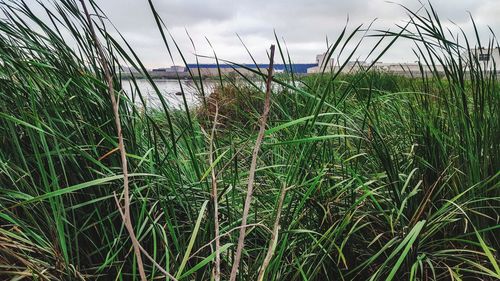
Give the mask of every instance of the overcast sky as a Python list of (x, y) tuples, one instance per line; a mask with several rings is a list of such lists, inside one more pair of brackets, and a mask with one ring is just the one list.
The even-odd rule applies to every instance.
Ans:
[[(316, 54), (325, 52), (327, 36), (331, 42), (336, 39), (349, 17), (349, 25), (352, 29), (359, 24), (368, 25), (372, 20), (377, 19), (372, 28), (397, 30), (396, 24), (402, 24), (408, 17), (405, 12), (399, 5), (383, 0), (349, 0), (345, 1), (335, 0), (153, 0), (157, 10), (190, 62), (194, 62), (194, 50), (186, 33), (187, 29), (195, 44), (197, 53), (203, 55), (211, 55), (212, 51), (205, 38), (209, 39), (219, 57), (238, 62), (251, 62), (250, 58), (236, 35), (238, 33), (258, 62), (266, 62), (266, 51), (274, 39), (273, 29), (286, 41), (292, 60), (299, 63), (314, 62)], [(140, 55), (146, 65), (150, 67), (168, 66), (172, 63), (162, 42), (149, 6), (146, 0), (96, 0), (111, 20)], [(468, 32), (472, 32), (468, 11), (472, 14), (483, 35), (487, 40), (489, 26), (496, 32), (500, 31), (500, 0), (433, 0), (433, 5), (440, 15), (441, 20), (447, 22), (451, 26), (450, 20), (463, 28)], [(401, 43), (391, 50), (382, 60), (389, 62), (409, 62), (415, 59), (408, 44)], [(396, 3), (404, 4), (412, 9), (417, 9), (422, 5), (416, 0), (395, 0)], [(361, 57), (369, 52), (374, 41), (366, 41), (358, 52)], [(176, 57), (176, 64), (180, 60)]]

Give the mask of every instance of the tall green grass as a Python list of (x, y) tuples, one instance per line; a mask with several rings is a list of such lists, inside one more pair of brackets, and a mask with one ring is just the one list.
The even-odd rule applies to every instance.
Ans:
[[(415, 52), (423, 70), (410, 79), (367, 69), (347, 76), (339, 70), (301, 78), (292, 75), (275, 76), (271, 111), (258, 162), (255, 189), (238, 280), (256, 280), (270, 246), (272, 254), (263, 280), (495, 280), (500, 277), (499, 244), (500, 91), (497, 70), (484, 69), (482, 63), (468, 53), (478, 44), (494, 51), (497, 41), (479, 42), (479, 36), (462, 33), (458, 39), (446, 30), (431, 5), (417, 13), (409, 10), (410, 22), (398, 32), (376, 32), (365, 36), (379, 36), (381, 41), (372, 48), (378, 59), (399, 39), (415, 42)], [(113, 114), (103, 74), (85, 19), (75, 0), (28, 2), (16, 0), (0, 2), (3, 14), (0, 24), (0, 274), (5, 280), (139, 280), (131, 242), (114, 201), (122, 193), (122, 179)], [(157, 264), (143, 257), (149, 280), (167, 279), (157, 265), (180, 280), (211, 280), (215, 259), (211, 172), (214, 168), (218, 188), (221, 253), (221, 280), (228, 280), (237, 241), (251, 155), (264, 96), (258, 81), (245, 77), (236, 82), (220, 77), (221, 87), (198, 108), (190, 108), (184, 99), (184, 111), (173, 110), (147, 73), (138, 56), (123, 38), (110, 36), (111, 26), (93, 2), (94, 19), (107, 53), (107, 62), (114, 72), (115, 93), (119, 96), (121, 117), (131, 176), (131, 214), (137, 238)], [(152, 109), (134, 79), (122, 84), (117, 67), (124, 62), (143, 71), (162, 104)], [(356, 49), (365, 41), (353, 41), (363, 28), (345, 28), (328, 49), (329, 56), (356, 57)], [(168, 54), (182, 53), (150, 1), (149, 3)], [(277, 39), (279, 58), (288, 65), (292, 59)], [(280, 227), (275, 245), (269, 245), (277, 213)], [(215, 102), (221, 113), (212, 135)], [(208, 96), (201, 79), (196, 81), (201, 96)], [(444, 74), (437, 73), (436, 64), (444, 65)], [(281, 188), (287, 189), (285, 199), (280, 203)]]

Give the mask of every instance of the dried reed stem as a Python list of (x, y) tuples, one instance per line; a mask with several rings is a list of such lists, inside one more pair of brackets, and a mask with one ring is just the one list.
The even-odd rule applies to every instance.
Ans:
[[(246, 197), (242, 217), (241, 225), (246, 226), (252, 197), (257, 163), (257, 158), (264, 135), (268, 116), (270, 109), (271, 84), (273, 75), (273, 66), (275, 45), (271, 45), (270, 52), (270, 60), (266, 85), (264, 108), (263, 112), (260, 118), (260, 127), (252, 155), (251, 166), (250, 166)], [(235, 255), (230, 277), (230, 281), (234, 281), (237, 275), (242, 252), (244, 247), (244, 243), (246, 231), (246, 227), (241, 227), (240, 230), (237, 248)]]
[(209, 155), (210, 165), (212, 168), (211, 172), (212, 186), (212, 196), (214, 208), (214, 220), (215, 242), (216, 253), (215, 262), (215, 268), (214, 277), (215, 281), (220, 281), (220, 250), (219, 227), (219, 218), (218, 203), (217, 180), (216, 175), (215, 166), (213, 166), (213, 160), (214, 162), (213, 156), (214, 140), (216, 128), (218, 120), (217, 121), (218, 115), (218, 106), (217, 101), (214, 100), (215, 109), (215, 113), (212, 130), (211, 132), (210, 143)]
[(98, 53), (98, 57), (102, 66), (107, 84), (108, 88), (108, 93), (111, 99), (118, 139), (118, 147), (120, 152), (123, 176), (124, 180), (124, 190), (123, 221), (131, 239), (136, 257), (140, 276), (142, 281), (146, 281), (147, 280), (142, 260), (140, 249), (141, 248), (135, 234), (131, 220), (130, 211), (129, 181), (128, 176), (128, 171), (126, 153), (122, 132), (118, 103), (114, 94), (113, 78), (112, 77), (111, 72), (105, 58), (104, 51), (98, 39), (97, 35), (93, 26), (92, 21), (84, 0), (80, 0), (88, 23), (92, 38)]
[(282, 208), (286, 193), (287, 190), (284, 184), (280, 193), (280, 197), (278, 202), (277, 211), (274, 224), (270, 242), (269, 243), (269, 247), (267, 253), (260, 270), (257, 281), (262, 281), (264, 277), (265, 272), (270, 262), (275, 250), (278, 239), (278, 235), (280, 227), (280, 221)]

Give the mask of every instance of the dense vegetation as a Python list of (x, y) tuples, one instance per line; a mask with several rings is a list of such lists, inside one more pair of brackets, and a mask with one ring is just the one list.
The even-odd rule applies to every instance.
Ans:
[[(406, 29), (396, 33), (383, 33), (373, 51), (382, 54), (397, 40), (413, 40), (423, 71), (409, 78), (367, 70), (345, 76), (338, 71), (300, 78), (290, 75), (275, 77), (270, 114), (259, 156), (244, 248), (238, 275), (239, 280), (255, 280), (267, 259), (263, 280), (496, 280), (500, 277), (499, 248), (500, 87), (496, 70), (490, 71), (466, 51), (472, 49), (465, 33), (460, 40), (444, 29), (431, 6), (417, 14), (407, 10), (411, 19)], [(78, 2), (67, 0), (39, 2), (46, 14), (38, 15), (23, 1), (0, 1), (4, 16), (0, 21), (0, 271), (1, 280), (139, 280), (138, 263), (116, 202), (124, 196), (122, 169), (112, 107), (107, 90), (108, 85), (89, 26)], [(197, 80), (202, 102), (199, 107), (171, 110), (150, 78), (163, 106), (149, 109), (139, 88), (122, 82), (118, 74), (113, 76), (129, 167), (132, 221), (138, 241), (156, 263), (142, 255), (148, 280), (167, 279), (164, 270), (179, 280), (211, 280), (216, 259), (213, 188), (217, 184), (222, 281), (229, 278), (239, 232), (250, 164), (264, 98), (261, 85), (253, 79), (225, 80), (211, 97), (203, 89), (203, 80)], [(91, 17), (106, 52), (106, 62), (115, 73), (122, 62), (145, 70), (133, 49), (107, 32), (104, 17)], [(327, 51), (335, 57), (346, 50), (346, 44), (360, 45), (350, 35), (361, 32), (359, 28), (343, 32)], [(150, 8), (170, 53), (176, 49), (154, 7)], [(288, 56), (278, 41), (276, 58), (288, 63)], [(445, 73), (438, 75), (433, 65), (444, 64)], [(492, 40), (484, 46), (491, 49), (497, 42)], [(103, 14), (94, 4), (92, 14)]]

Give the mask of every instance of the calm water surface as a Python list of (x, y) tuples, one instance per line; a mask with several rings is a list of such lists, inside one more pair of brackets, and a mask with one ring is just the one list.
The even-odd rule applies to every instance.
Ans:
[[(171, 108), (179, 108), (183, 107), (183, 99), (182, 95), (176, 95), (181, 92), (181, 84), (188, 105), (191, 106), (198, 104), (201, 100), (201, 91), (197, 89), (195, 82), (191, 80), (180, 80), (180, 84), (178, 80), (154, 80), (161, 93), (162, 96)], [(138, 79), (136, 82), (141, 93), (145, 99), (148, 107), (161, 107), (161, 102), (154, 89), (148, 81), (144, 79)], [(126, 89), (128, 95), (138, 104), (142, 105), (137, 93), (133, 93), (130, 86), (131, 82), (130, 80), (122, 80), (123, 88)], [(217, 81), (205, 80), (203, 82), (203, 88), (206, 96), (212, 93), (217, 84)], [(196, 81), (199, 88), (199, 81)]]

